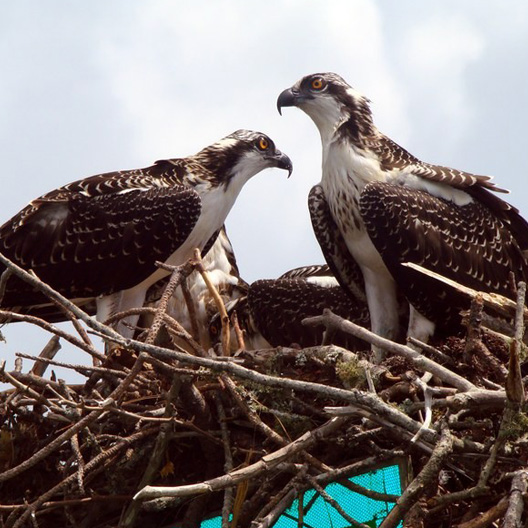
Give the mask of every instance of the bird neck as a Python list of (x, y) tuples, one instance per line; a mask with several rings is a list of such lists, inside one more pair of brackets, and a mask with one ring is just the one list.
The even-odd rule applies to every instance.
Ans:
[(335, 134), (340, 140), (346, 140), (356, 147), (363, 149), (368, 148), (376, 144), (379, 139), (380, 134), (373, 122), (372, 114), (366, 100), (354, 100), (354, 104), (347, 105), (346, 118), (341, 121), (336, 129)]
[(338, 106), (334, 104), (319, 108), (315, 111), (310, 112), (310, 116), (316, 125), (320, 133), (323, 147), (336, 142), (346, 142), (360, 149), (370, 148), (379, 141), (380, 134), (373, 122), (372, 115), (367, 100), (351, 100), (345, 105)]

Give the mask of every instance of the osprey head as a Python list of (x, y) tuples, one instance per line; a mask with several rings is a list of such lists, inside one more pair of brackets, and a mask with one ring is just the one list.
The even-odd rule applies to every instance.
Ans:
[(277, 107), (280, 114), (283, 106), (297, 106), (312, 118), (323, 137), (333, 133), (344, 124), (348, 124), (364, 133), (368, 133), (368, 128), (372, 127), (372, 118), (368, 99), (355, 90), (341, 77), (334, 73), (316, 73), (304, 77), (291, 87), (283, 91), (278, 97)]
[(245, 130), (238, 130), (204, 149), (195, 156), (195, 160), (214, 174), (221, 184), (229, 185), (234, 179), (243, 183), (264, 169), (276, 167), (287, 170), (290, 177), (292, 170), (292, 163), (289, 157), (276, 148), (274, 142), (266, 135), (260, 132)]

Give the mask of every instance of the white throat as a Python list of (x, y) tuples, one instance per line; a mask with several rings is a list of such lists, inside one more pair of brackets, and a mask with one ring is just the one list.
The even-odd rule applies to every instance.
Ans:
[(316, 104), (304, 103), (299, 106), (315, 123), (320, 133), (323, 146), (331, 142), (337, 129), (348, 117), (348, 113), (342, 107), (338, 107), (333, 99), (329, 98), (321, 98)]

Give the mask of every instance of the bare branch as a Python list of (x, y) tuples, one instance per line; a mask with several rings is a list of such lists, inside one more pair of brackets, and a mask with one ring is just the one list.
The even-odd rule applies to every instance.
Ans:
[[(461, 293), (472, 299), (479, 295), (482, 296), (485, 306), (491, 308), (504, 317), (512, 317), (516, 311), (516, 302), (498, 294), (492, 293), (480, 292), (466, 286), (460, 284), (450, 279), (418, 265), (414, 263), (409, 262), (401, 264), (403, 265), (420, 272), (437, 280), (446, 284)], [(524, 318), (528, 317), (528, 309), (524, 307)]]
[(521, 526), (521, 519), (524, 509), (524, 505), (525, 501), (528, 497), (528, 470), (523, 470), (515, 473), (512, 481), (509, 499), (508, 508), (505, 515), (502, 528), (517, 528)]
[(262, 473), (270, 471), (279, 464), (285, 461), (301, 450), (305, 450), (322, 438), (341, 427), (347, 420), (342, 418), (334, 418), (314, 431), (310, 431), (286, 446), (264, 457), (256, 463), (214, 479), (197, 484), (174, 487), (161, 487), (147, 486), (134, 496), (134, 500), (145, 500), (160, 497), (184, 497), (221, 490), (249, 479), (255, 478)]
[(334, 326), (341, 331), (351, 334), (357, 337), (389, 352), (405, 357), (413, 363), (415, 367), (421, 370), (430, 372), (439, 378), (462, 391), (468, 391), (476, 389), (474, 385), (461, 376), (431, 360), (424, 357), (415, 350), (409, 347), (402, 345), (381, 337), (354, 323), (346, 320), (334, 314), (330, 310), (325, 309), (323, 315), (304, 319), (302, 324), (315, 325)]
[(430, 458), (416, 478), (411, 482), (388, 515), (381, 524), (379, 528), (391, 528), (396, 527), (405, 514), (418, 499), (437, 478), (439, 472), (453, 448), (453, 439), (447, 425), (443, 424), (441, 436)]

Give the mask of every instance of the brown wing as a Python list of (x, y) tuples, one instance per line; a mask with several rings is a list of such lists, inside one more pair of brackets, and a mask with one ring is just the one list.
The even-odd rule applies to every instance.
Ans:
[(357, 263), (350, 253), (331, 214), (323, 189), (320, 185), (316, 185), (310, 190), (308, 202), (313, 229), (326, 261), (332, 273), (341, 285), (353, 300), (365, 302), (364, 282), (362, 273)]
[[(304, 347), (320, 345), (323, 338), (323, 329), (319, 327), (309, 327), (302, 324), (303, 318), (320, 315), (326, 307), (340, 316), (366, 327), (370, 325), (369, 313), (366, 303), (357, 300), (353, 301), (345, 291), (337, 284), (332, 286), (319, 284), (305, 279), (298, 278), (294, 279), (258, 280), (250, 285), (247, 300), (248, 309), (256, 327), (267, 341), (274, 346), (289, 346), (295, 343)], [(352, 336), (338, 332), (333, 340), (334, 343), (354, 350), (368, 348), (366, 344)]]
[(160, 160), (148, 167), (137, 169), (118, 171), (94, 175), (67, 184), (48, 193), (33, 201), (32, 205), (50, 201), (66, 201), (76, 194), (81, 194), (87, 197), (93, 197), (118, 193), (134, 189), (144, 189), (156, 187), (169, 187), (182, 185), (185, 178), (195, 167), (193, 163), (183, 158), (167, 160)]
[(428, 180), (446, 184), (461, 189), (467, 189), (474, 186), (480, 187), (497, 192), (507, 193), (508, 191), (497, 186), (491, 182), (492, 177), (484, 175), (478, 175), (452, 168), (427, 163), (423, 162), (414, 156), (405, 149), (386, 136), (381, 135), (376, 138), (376, 143), (369, 148), (379, 157), (381, 168), (385, 171), (390, 171), (393, 169), (400, 169), (406, 172)]
[[(201, 202), (196, 192), (190, 188), (179, 186), (170, 188), (135, 189), (122, 194), (105, 194), (92, 197), (70, 192), (68, 199), (57, 201), (40, 200), (33, 203), (0, 228), (0, 252), (26, 269), (31, 269), (42, 279), (67, 297), (88, 297), (111, 293), (134, 286), (155, 271), (155, 260), (163, 261), (182, 244), (194, 226), (200, 214)], [(11, 307), (29, 305), (42, 302), (43, 298), (21, 281), (12, 277), (8, 282), (2, 305)]]
[(459, 206), (421, 191), (389, 184), (375, 182), (367, 185), (360, 198), (360, 210), (370, 237), (397, 283), (410, 302), (424, 315), (441, 326), (449, 326), (460, 323), (459, 310), (468, 307), (468, 301), (450, 288), (411, 269), (400, 265), (404, 262), (413, 262), (477, 290), (496, 292), (512, 298), (510, 272), (517, 281), (528, 278), (528, 267), (520, 247), (507, 224), (496, 212), (477, 201), (464, 206)]
[(309, 265), (307, 266), (303, 266), (292, 269), (284, 273), (278, 278), (281, 279), (306, 278), (311, 277), (328, 277), (333, 275), (328, 265)]

